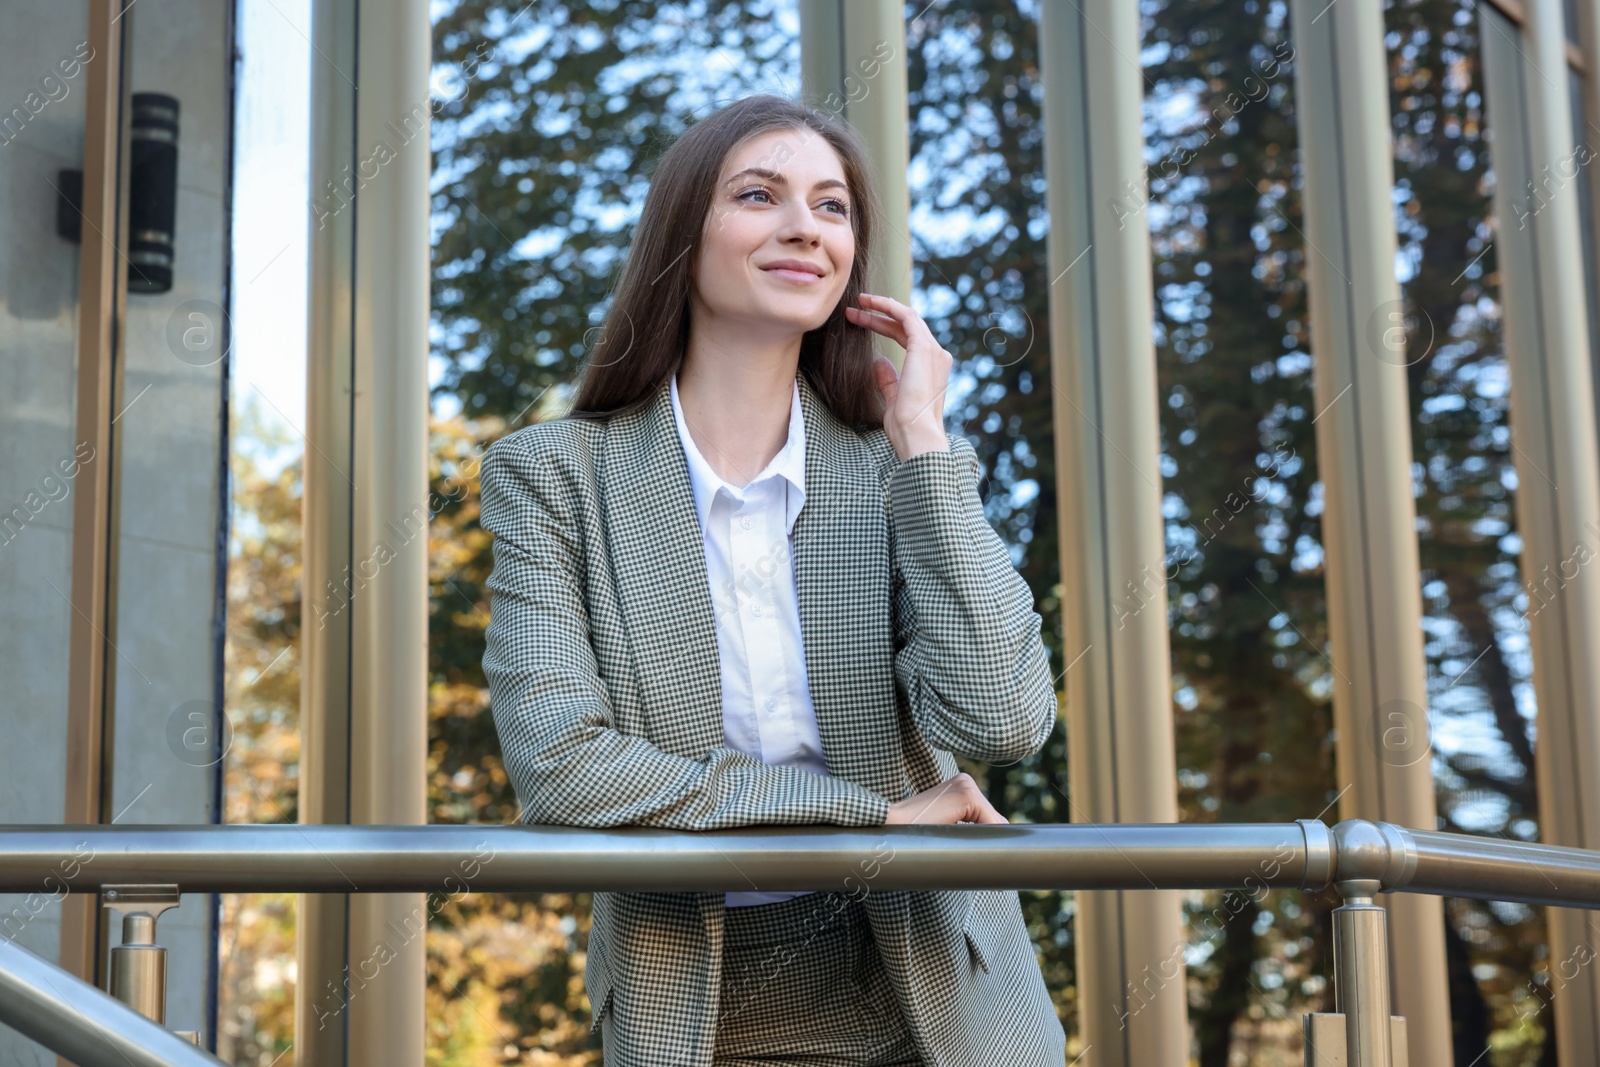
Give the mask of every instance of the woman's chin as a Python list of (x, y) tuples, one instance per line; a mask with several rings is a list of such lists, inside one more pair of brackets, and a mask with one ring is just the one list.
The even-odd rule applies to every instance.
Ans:
[(830, 310), (821, 307), (799, 308), (786, 308), (774, 307), (769, 304), (765, 309), (766, 313), (765, 317), (774, 330), (783, 330), (797, 334), (802, 334), (819, 328), (827, 322), (830, 316)]

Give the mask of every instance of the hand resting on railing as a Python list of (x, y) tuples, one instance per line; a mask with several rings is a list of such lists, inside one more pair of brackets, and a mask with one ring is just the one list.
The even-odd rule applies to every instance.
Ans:
[(964, 771), (933, 787), (891, 804), (884, 825), (980, 823), (1009, 823), (1007, 819), (992, 806), (973, 778)]

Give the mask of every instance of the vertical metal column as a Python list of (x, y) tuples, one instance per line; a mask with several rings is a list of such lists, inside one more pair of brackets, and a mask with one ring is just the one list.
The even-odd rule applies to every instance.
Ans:
[[(1571, 8), (1574, 19), (1573, 33), (1580, 70), (1574, 73), (1579, 91), (1572, 103), (1575, 110), (1571, 117), (1574, 129), (1574, 141), (1586, 144), (1591, 154), (1578, 180), (1585, 183), (1588, 205), (1587, 231), (1579, 238), (1593, 250), (1600, 250), (1600, 167), (1594, 166), (1595, 154), (1600, 154), (1600, 0), (1573, 0)], [(1595, 309), (1600, 306), (1600, 269), (1593, 266), (1600, 258), (1600, 251), (1594, 251), (1589, 262), (1591, 268), (1587, 277), (1591, 338), (1596, 338), (1600, 331), (1596, 329), (1600, 316)], [(1600, 349), (1592, 353), (1595, 362), (1600, 363)]]
[(1571, 0), (1568, 12), (1572, 24), (1568, 28), (1568, 81), (1573, 90), (1570, 103), (1574, 148), (1581, 144), (1588, 149), (1573, 162), (1588, 159), (1589, 163), (1578, 165), (1576, 178), (1580, 220), (1584, 228), (1580, 240), (1585, 267), (1585, 292), (1591, 343), (1591, 368), (1597, 389), (1596, 404), (1600, 411), (1600, 167), (1593, 165), (1600, 154), (1600, 0)]
[[(1061, 550), (1063, 635), (1070, 758), (1070, 815), (1074, 822), (1175, 822), (1176, 786), (1161, 501), (1149, 230), (1142, 213), (1129, 214), (1127, 203), (1147, 199), (1142, 133), (1139, 6), (1123, 0), (1077, 0), (1043, 5), (1039, 32), (1048, 185), (1051, 337)], [(1097, 1067), (1187, 1063), (1189, 1053), (1180, 898), (1171, 892), (1078, 892), (1076, 933), (1081, 1039)], [(1125, 588), (1159, 582), (1152, 608), (1118, 614)]]
[[(1504, 315), (1503, 339), (1511, 378), (1511, 428), (1518, 474), (1517, 513), (1523, 544), (1523, 577), (1530, 592), (1529, 627), (1538, 710), (1537, 774), (1542, 842), (1600, 849), (1600, 575), (1600, 469), (1576, 186), (1585, 157), (1575, 154), (1566, 72), (1561, 0), (1530, 0), (1524, 32), (1487, 5), (1479, 5), (1489, 123), (1494, 131), (1496, 246)], [(1558, 1059), (1563, 1063), (1591, 1063), (1600, 1044), (1600, 977), (1594, 964), (1583, 965), (1595, 939), (1579, 912), (1551, 907), (1547, 912)]]
[[(298, 818), (309, 823), (349, 822), (350, 614), (346, 612), (325, 620), (317, 610), (347, 572), (351, 559), (352, 456), (351, 395), (351, 295), (354, 253), (354, 211), (347, 209), (343, 225), (312, 225), (309, 243), (306, 447), (303, 458), (301, 760)], [(296, 1063), (346, 1065), (345, 1019), (334, 992), (341, 989), (347, 958), (346, 897), (302, 894), (297, 897)], [(354, 140), (355, 106), (354, 65), (357, 4), (321, 1), (313, 5), (312, 41), (317, 57), (311, 64), (310, 190), (313, 209)]]
[[(1337, 886), (1345, 901), (1332, 913), (1336, 1010), (1344, 1015), (1346, 1051), (1345, 1063), (1352, 1067), (1391, 1067), (1390, 1042), (1390, 991), (1384, 909), (1376, 905), (1373, 898), (1380, 888), (1377, 882), (1350, 881)], [(1448, 1044), (1440, 1052), (1449, 1061)]]
[[(909, 143), (904, 6), (893, 0), (800, 0), (802, 59), (802, 91), (811, 104), (848, 120), (862, 135), (871, 159), (881, 203), (880, 236), (869, 290), (909, 304), (911, 288), (908, 185)], [(876, 349), (900, 368), (905, 351), (891, 340), (875, 338)]]
[[(1303, 196), (1320, 476), (1326, 489), (1323, 534), (1332, 658), (1341, 818), (1375, 819), (1428, 830), (1436, 827), (1413, 489), (1407, 363), (1426, 353), (1408, 353), (1400, 293), (1394, 270), (1396, 242), (1391, 202), (1393, 179), (1382, 13), (1379, 0), (1295, 0), (1291, 5), (1300, 145), (1305, 179)], [(1408, 895), (1393, 899), (1389, 933), (1397, 1013), (1407, 1018), (1412, 1062), (1422, 1067), (1447, 1067), (1451, 1048), (1442, 900)]]
[[(426, 0), (318, 0), (314, 3), (307, 435), (305, 486), (301, 820), (313, 823), (392, 824), (426, 822), (427, 489), (429, 248), (428, 224), (431, 28)], [(424, 1059), (426, 897), (412, 894), (301, 895), (296, 1016), (299, 1063), (419, 1067)]]
[[(94, 449), (79, 473), (73, 500), (71, 612), (63, 823), (101, 823), (110, 786), (107, 754), (111, 751), (110, 710), (115, 683), (115, 547), (118, 542), (115, 484), (117, 427), (112, 423), (115, 398), (121, 393), (121, 324), (128, 294), (122, 247), (126, 240), (128, 153), (124, 150), (122, 42), (126, 23), (122, 0), (89, 0), (87, 41), (94, 57), (84, 66), (86, 105), (81, 211), (83, 215), (79, 284), (76, 442)], [(90, 983), (98, 982), (105, 935), (98, 902), (92, 894), (73, 894), (61, 902), (60, 965)]]

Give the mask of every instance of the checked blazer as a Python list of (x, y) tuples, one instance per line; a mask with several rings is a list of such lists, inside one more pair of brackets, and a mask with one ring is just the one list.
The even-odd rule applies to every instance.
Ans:
[[(795, 522), (793, 557), (805, 659), (828, 775), (764, 763), (724, 744), (715, 617), (685, 454), (677, 434), (666, 379), (648, 406), (604, 421), (562, 418), (514, 431), (489, 447), (480, 467), (481, 525), (494, 534), (491, 609), (483, 663), (507, 773), (522, 807), (521, 823), (606, 827), (640, 825), (693, 831), (770, 824), (883, 825), (890, 804), (957, 774), (953, 753), (994, 764), (1011, 764), (1041, 749), (1058, 712), (1034, 599), (982, 511), (973, 446), (950, 434), (951, 452), (925, 452), (901, 462), (882, 428), (861, 435), (839, 422), (801, 372), (798, 383), (806, 428), (805, 503)], [(882, 958), (924, 1061), (937, 1067), (1062, 1067), (1065, 1042), (1014, 891), (869, 891), (863, 899)], [(721, 1004), (722, 892), (595, 892), (585, 983), (610, 1067), (710, 1067)]]

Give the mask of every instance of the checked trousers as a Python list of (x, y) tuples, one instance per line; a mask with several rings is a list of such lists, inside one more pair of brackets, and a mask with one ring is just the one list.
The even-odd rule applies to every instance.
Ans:
[(722, 986), (713, 1067), (922, 1067), (913, 1039), (880, 956), (862, 902), (843, 892), (815, 892), (772, 903), (728, 908), (725, 913)]

